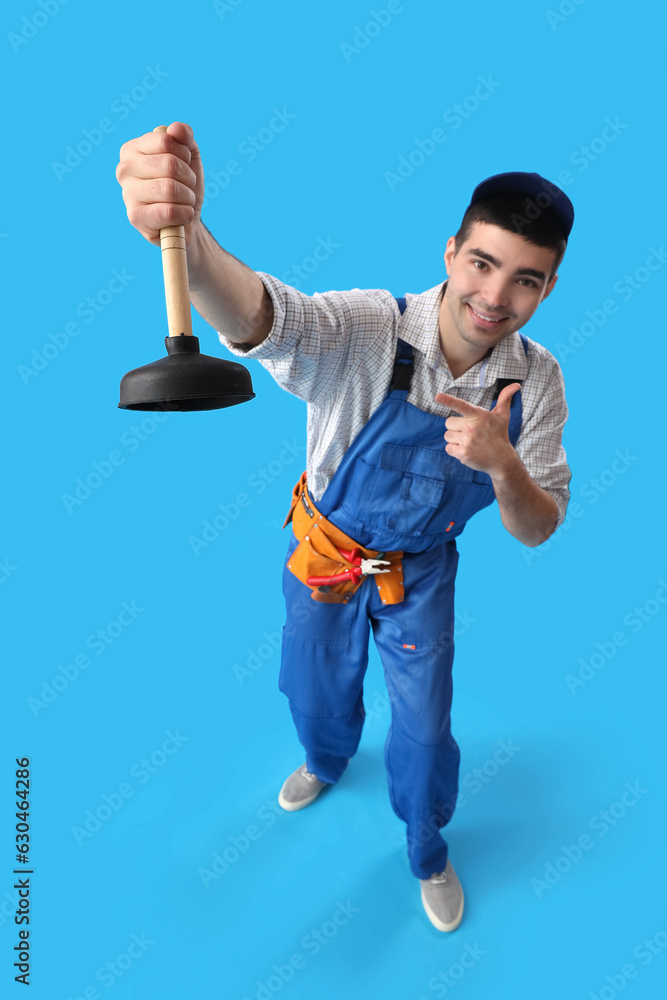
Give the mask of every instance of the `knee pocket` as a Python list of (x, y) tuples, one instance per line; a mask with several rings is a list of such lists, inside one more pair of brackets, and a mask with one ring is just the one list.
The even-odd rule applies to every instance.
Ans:
[(319, 721), (323, 723), (330, 722), (334, 728), (341, 724), (348, 724), (353, 721), (363, 722), (364, 714), (363, 703), (355, 690), (349, 690), (337, 683), (335, 677), (325, 673), (326, 665), (314, 663), (310, 665), (306, 674), (299, 667), (288, 660), (283, 660), (279, 675), (278, 688), (288, 698), (293, 716), (297, 715), (305, 727)]

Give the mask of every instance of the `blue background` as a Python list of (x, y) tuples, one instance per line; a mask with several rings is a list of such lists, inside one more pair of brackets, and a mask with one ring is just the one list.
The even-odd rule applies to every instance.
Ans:
[[(33, 998), (237, 998), (517, 997), (657, 997), (667, 977), (664, 841), (664, 678), (667, 562), (664, 541), (664, 448), (665, 290), (664, 247), (663, 11), (654, 3), (576, 2), (450, 5), (421, 0), (387, 3), (164, 2), (91, 4), (33, 0), (4, 6), (3, 57), (5, 195), (0, 222), (6, 306), (2, 395), (5, 418), (1, 596), (5, 635), (0, 966), (7, 995), (22, 994), (14, 980), (14, 757), (31, 757)], [(279, 529), (305, 458), (305, 404), (282, 391), (254, 361), (255, 401), (227, 410), (169, 415), (163, 421), (116, 408), (123, 373), (163, 355), (166, 328), (160, 256), (129, 224), (114, 173), (121, 143), (176, 119), (192, 124), (210, 184), (203, 218), (222, 245), (252, 267), (283, 277), (325, 240), (338, 244), (300, 286), (305, 293), (362, 286), (419, 292), (444, 279), (442, 255), (478, 180), (504, 170), (537, 170), (566, 188), (577, 217), (556, 289), (525, 329), (562, 361), (570, 413), (563, 440), (573, 474), (569, 519), (545, 545), (529, 550), (502, 529), (496, 504), (479, 515), (461, 538), (453, 729), (462, 750), (460, 806), (445, 834), (467, 897), (464, 920), (455, 934), (439, 934), (426, 919), (405, 852), (404, 828), (390, 808), (382, 756), (390, 712), (379, 660), (373, 648), (365, 689), (368, 717), (359, 752), (337, 788), (302, 813), (286, 814), (275, 805), (280, 784), (304, 758), (277, 682), (283, 608), (280, 579), (287, 534)], [(239, 150), (245, 140), (268, 126), (277, 108), (295, 116), (252, 161)], [(401, 183), (387, 177), (438, 127), (447, 138)], [(191, 538), (225, 509), (227, 525), (195, 555)], [(193, 313), (203, 352), (225, 356), (214, 331)], [(107, 472), (78, 504), (66, 501), (96, 465)], [(85, 139), (84, 129), (100, 140), (77, 160), (67, 150)], [(475, 87), (492, 77), (493, 93), (475, 102)], [(114, 271), (125, 275), (122, 290), (107, 292)], [(243, 166), (223, 187), (230, 158)], [(501, 742), (513, 752), (496, 761)]]

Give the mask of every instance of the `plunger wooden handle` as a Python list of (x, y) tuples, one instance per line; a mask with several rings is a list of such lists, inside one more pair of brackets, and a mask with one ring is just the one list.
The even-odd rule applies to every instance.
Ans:
[[(169, 336), (192, 335), (192, 325), (185, 234), (184, 225), (163, 227), (160, 231), (164, 282)], [(162, 125), (152, 131), (167, 133), (167, 127)]]

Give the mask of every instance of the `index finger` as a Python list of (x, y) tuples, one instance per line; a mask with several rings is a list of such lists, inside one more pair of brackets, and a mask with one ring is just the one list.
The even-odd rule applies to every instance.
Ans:
[(436, 402), (446, 406), (460, 413), (465, 416), (472, 416), (477, 414), (481, 408), (466, 401), (445, 393), (439, 393), (434, 397)]

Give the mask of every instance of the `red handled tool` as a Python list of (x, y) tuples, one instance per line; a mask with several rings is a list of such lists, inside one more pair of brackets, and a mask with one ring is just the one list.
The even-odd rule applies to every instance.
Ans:
[(360, 556), (358, 547), (349, 551), (338, 549), (342, 557), (348, 562), (352, 563), (353, 567), (333, 576), (323, 577), (314, 576), (307, 578), (307, 583), (312, 586), (332, 585), (348, 581), (356, 582), (360, 576), (371, 574), (386, 573), (390, 571), (391, 563), (380, 558), (381, 552), (376, 559), (365, 559)]

